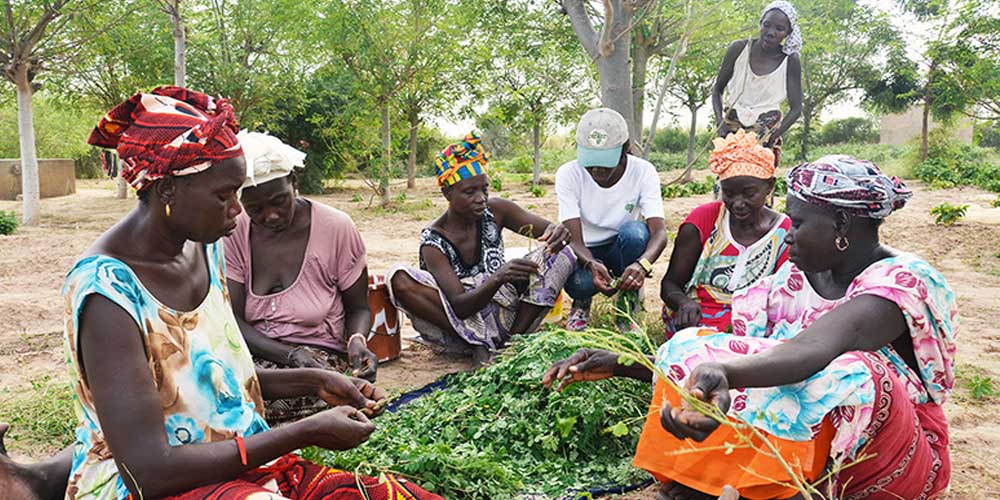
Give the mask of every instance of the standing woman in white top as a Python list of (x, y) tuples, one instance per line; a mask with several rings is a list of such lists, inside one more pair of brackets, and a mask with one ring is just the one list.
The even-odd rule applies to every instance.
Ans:
[[(659, 178), (654, 166), (647, 161), (629, 154), (629, 136), (626, 121), (619, 113), (607, 108), (599, 108), (587, 112), (581, 118), (576, 131), (577, 159), (563, 165), (557, 170), (555, 184), (559, 208), (559, 221), (567, 227), (572, 236), (571, 245), (577, 256), (577, 269), (565, 284), (565, 290), (574, 299), (567, 325), (569, 330), (582, 330), (587, 327), (592, 296), (599, 292), (609, 296), (619, 294), (617, 308), (630, 313), (638, 304), (638, 293), (667, 243)], [(626, 314), (618, 320), (619, 329), (634, 327)]]
[[(712, 102), (720, 138), (741, 129), (755, 132), (761, 144), (774, 149), (777, 166), (782, 134), (792, 126), (802, 113), (801, 63), (799, 55), (802, 45), (802, 41), (795, 8), (787, 1), (773, 1), (765, 8), (761, 17), (759, 38), (735, 41), (729, 46), (719, 71), (713, 91)], [(788, 113), (783, 117), (779, 106), (788, 100)]]

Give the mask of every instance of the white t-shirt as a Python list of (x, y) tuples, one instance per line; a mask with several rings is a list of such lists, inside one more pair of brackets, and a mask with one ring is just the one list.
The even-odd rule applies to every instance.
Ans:
[(556, 173), (555, 187), (558, 200), (560, 222), (576, 218), (581, 219), (584, 242), (588, 246), (597, 246), (608, 242), (617, 235), (620, 227), (625, 223), (640, 218), (665, 218), (660, 190), (660, 180), (655, 168), (650, 162), (628, 154), (628, 162), (622, 178), (613, 186), (606, 188), (599, 186), (588, 173), (573, 160), (561, 166)]

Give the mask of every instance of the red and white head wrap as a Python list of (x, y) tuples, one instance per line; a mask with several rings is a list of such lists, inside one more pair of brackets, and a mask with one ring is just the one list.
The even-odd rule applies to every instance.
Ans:
[(215, 99), (205, 94), (173, 86), (163, 86), (146, 93), (138, 93), (109, 111), (92, 131), (87, 143), (100, 147), (116, 149), (123, 165), (122, 177), (138, 191), (146, 189), (155, 181), (168, 175), (175, 176), (189, 175), (206, 170), (214, 163), (243, 155), (237, 136), (238, 128), (230, 103), (224, 99)]

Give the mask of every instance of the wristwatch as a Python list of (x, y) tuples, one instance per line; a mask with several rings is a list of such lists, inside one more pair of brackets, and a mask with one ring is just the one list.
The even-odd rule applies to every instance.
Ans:
[(652, 270), (653, 268), (651, 263), (645, 258), (642, 258), (637, 261), (640, 265), (644, 269), (646, 273), (646, 277), (650, 277), (652, 274)]

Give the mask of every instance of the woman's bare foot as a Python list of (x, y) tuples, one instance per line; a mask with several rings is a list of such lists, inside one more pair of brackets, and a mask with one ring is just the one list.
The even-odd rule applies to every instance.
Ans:
[[(716, 497), (703, 493), (681, 484), (676, 482), (663, 484), (660, 488), (657, 495), (658, 500), (716, 500)], [(717, 499), (718, 500), (739, 500), (740, 498), (738, 491), (728, 485), (724, 487), (722, 494)]]

